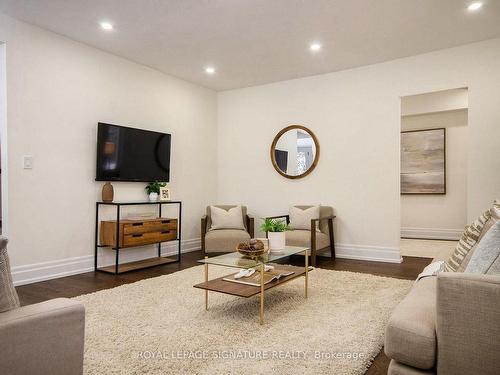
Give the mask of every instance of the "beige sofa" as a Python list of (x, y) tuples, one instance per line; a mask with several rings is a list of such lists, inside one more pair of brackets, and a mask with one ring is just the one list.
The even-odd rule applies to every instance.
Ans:
[(443, 272), (436, 276), (429, 276), (418, 281), (410, 292), (394, 311), (387, 326), (385, 340), (385, 353), (391, 360), (388, 375), (414, 375), (418, 374), (469, 375), (477, 374), (488, 375), (500, 374), (500, 276), (447, 272)]
[(13, 285), (9, 260), (7, 252), (7, 239), (0, 236), (0, 374), (11, 375), (47, 375), (77, 375), (83, 373), (84, 334), (85, 324), (85, 311), (82, 303), (69, 299), (60, 298), (36, 304), (20, 307), (18, 295)]
[(85, 313), (83, 305), (79, 302), (69, 299), (59, 298), (40, 303), (26, 306), (0, 313), (0, 374), (18, 375), (33, 374), (72, 375), (83, 374), (83, 360)]

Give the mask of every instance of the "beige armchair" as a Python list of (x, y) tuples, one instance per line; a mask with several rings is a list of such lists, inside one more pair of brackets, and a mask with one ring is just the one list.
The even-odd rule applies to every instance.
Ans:
[[(211, 226), (211, 219), (210, 206), (207, 206), (207, 212), (201, 219), (201, 244), (203, 256), (207, 255), (208, 253), (229, 252), (234, 252), (239, 242), (247, 241), (254, 236), (254, 219), (247, 214), (247, 207), (242, 205), (243, 221), (245, 226), (245, 230), (235, 229), (222, 229), (210, 230)], [(226, 210), (237, 206), (233, 205), (216, 205), (216, 207)]]
[[(286, 245), (306, 247), (310, 248), (309, 254), (311, 257), (311, 265), (315, 266), (317, 253), (329, 248), (332, 260), (335, 259), (335, 246), (334, 239), (333, 220), (335, 217), (333, 207), (325, 206), (320, 206), (320, 218), (311, 220), (311, 230), (292, 230), (286, 232)], [(289, 215), (282, 215), (279, 216), (268, 217), (274, 219), (284, 218), (289, 225), (290, 219)], [(301, 209), (306, 209), (313, 206), (294, 206)], [(319, 233), (316, 229), (318, 220), (319, 222)]]

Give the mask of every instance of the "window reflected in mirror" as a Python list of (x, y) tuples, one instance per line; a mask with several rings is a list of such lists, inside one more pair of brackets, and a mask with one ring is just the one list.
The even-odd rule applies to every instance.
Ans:
[(282, 175), (289, 178), (297, 178), (305, 176), (314, 168), (319, 156), (319, 146), (315, 136), (309, 129), (299, 125), (292, 125), (280, 131), (274, 140), (271, 149), (271, 156), (274, 167)]

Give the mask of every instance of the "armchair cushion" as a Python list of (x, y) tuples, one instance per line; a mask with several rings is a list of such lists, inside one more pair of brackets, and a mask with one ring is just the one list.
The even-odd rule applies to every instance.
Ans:
[(10, 266), (9, 259), (7, 252), (7, 244), (8, 240), (4, 237), (0, 237), (0, 312), (8, 311), (19, 307), (20, 305), (17, 293), (14, 287), (12, 279)]
[[(320, 220), (319, 223), (319, 230), (323, 233), (328, 234), (329, 232), (328, 221), (326, 218), (330, 218), (334, 216), (334, 211), (333, 207), (329, 206), (319, 206), (319, 218), (321, 219), (325, 218), (324, 220)], [(297, 206), (293, 206), (295, 207), (302, 210), (313, 207), (314, 206), (299, 205)], [(310, 230), (310, 219), (308, 226), (304, 229)]]
[[(291, 206), (289, 210), (290, 225), (293, 229), (302, 230), (310, 230), (311, 226), (311, 220), (320, 218), (320, 206)], [(318, 224), (316, 224), (318, 231)]]
[(215, 206), (210, 206), (211, 220), (211, 226), (210, 230), (225, 229), (236, 229), (245, 230), (244, 220), (241, 206), (237, 206), (227, 209), (220, 208)]
[(236, 247), (240, 242), (247, 241), (251, 238), (248, 232), (244, 230), (230, 229), (220, 229), (218, 230), (213, 230), (206, 233), (205, 240), (205, 252), (229, 252), (236, 251)]
[[(293, 230), (286, 232), (286, 244), (290, 246), (311, 247), (311, 234), (310, 230)], [(329, 236), (321, 232), (316, 232), (316, 249), (319, 250), (326, 248), (330, 246), (330, 241)]]
[[(213, 206), (207, 206), (206, 212), (207, 218), (207, 231), (215, 229), (237, 229), (248, 230), (246, 221), (247, 211), (247, 206), (227, 205), (215, 205)], [(237, 227), (227, 228), (220, 228), (216, 223), (216, 227), (213, 227), (212, 215), (212, 211), (217, 211), (216, 209), (221, 209), (227, 212), (232, 209), (237, 207), (241, 207), (241, 227), (238, 219)], [(216, 208), (213, 210), (212, 209), (212, 207)], [(222, 211), (217, 213), (223, 213)]]

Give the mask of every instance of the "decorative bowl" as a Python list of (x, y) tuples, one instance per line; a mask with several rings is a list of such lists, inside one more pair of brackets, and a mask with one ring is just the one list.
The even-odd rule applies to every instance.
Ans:
[[(236, 246), (236, 250), (241, 254), (247, 257), (254, 259), (268, 252), (269, 248), (265, 246), (263, 242), (259, 240), (256, 241), (252, 239), (250, 243), (241, 243)], [(258, 248), (254, 248), (255, 245)]]

